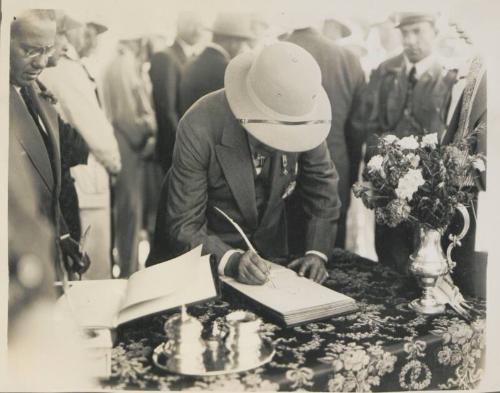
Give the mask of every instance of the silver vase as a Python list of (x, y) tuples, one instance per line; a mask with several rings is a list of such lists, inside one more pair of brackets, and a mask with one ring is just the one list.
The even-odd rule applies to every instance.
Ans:
[(436, 284), (437, 279), (448, 272), (448, 263), (441, 246), (441, 241), (442, 233), (438, 230), (421, 227), (419, 229), (419, 244), (416, 250), (410, 257), (411, 262), (410, 267), (411, 273), (415, 275), (419, 283), (423, 290), (423, 293), (421, 297), (412, 301), (409, 306), (417, 312), (425, 314), (436, 314), (444, 312), (445, 308), (445, 304), (440, 304), (434, 297), (432, 291)]
[(436, 314), (444, 312), (445, 308), (445, 304), (435, 299), (433, 290), (439, 277), (452, 272), (456, 264), (452, 259), (451, 254), (454, 247), (461, 245), (461, 241), (468, 231), (470, 224), (470, 218), (466, 208), (459, 203), (457, 210), (463, 216), (463, 227), (461, 232), (457, 235), (450, 234), (449, 237), (450, 242), (445, 256), (441, 244), (442, 231), (421, 226), (419, 228), (419, 243), (416, 250), (410, 257), (411, 262), (409, 269), (416, 277), (424, 292), (421, 297), (410, 302), (409, 307), (422, 314)]

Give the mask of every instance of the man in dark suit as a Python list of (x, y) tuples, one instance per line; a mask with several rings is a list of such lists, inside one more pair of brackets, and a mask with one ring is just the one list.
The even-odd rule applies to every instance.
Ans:
[[(32, 179), (37, 196), (38, 209), (41, 215), (51, 223), (58, 238), (55, 247), (59, 258), (63, 257), (68, 268), (79, 274), (87, 269), (90, 262), (86, 254), (82, 254), (78, 244), (70, 236), (60, 210), (59, 199), (61, 180), (61, 160), (59, 142), (59, 121), (56, 111), (48, 100), (41, 93), (36, 81), (38, 77), (47, 65), (49, 56), (53, 50), (56, 30), (55, 12), (48, 10), (30, 10), (16, 16), (11, 25), (10, 68), (10, 127), (9, 140), (10, 160), (18, 160), (12, 155), (19, 154), (22, 163), (21, 168), (27, 173), (27, 177)], [(16, 177), (18, 173), (10, 172), (10, 176)]]
[(197, 58), (187, 65), (182, 76), (180, 92), (180, 103), (181, 115), (187, 111), (191, 105), (204, 95), (224, 87), (224, 74), (226, 67), (230, 60), (240, 53), (250, 48), (250, 45), (255, 37), (254, 32), (253, 21), (250, 14), (232, 13), (220, 13), (217, 16), (212, 29), (213, 36), (212, 41)]
[[(289, 43), (278, 43), (264, 48), (257, 54), (250, 52), (239, 55), (229, 64), (225, 77), (225, 89), (210, 94), (201, 99), (184, 115), (179, 124), (173, 164), (165, 180), (160, 201), (155, 240), (149, 262), (154, 263), (184, 252), (202, 243), (205, 252), (213, 254), (219, 262), (219, 274), (232, 276), (243, 282), (261, 285), (266, 279), (267, 269), (263, 258), (288, 257), (288, 243), (284, 201), (292, 192), (296, 185), (303, 197), (306, 253), (288, 265), (318, 282), (323, 282), (327, 277), (325, 265), (332, 253), (340, 204), (337, 191), (338, 177), (324, 141), (330, 129), (331, 113), (329, 100), (321, 85), (320, 70), (313, 58), (304, 49)], [(222, 209), (239, 224), (259, 252), (259, 256), (250, 251), (244, 252), (245, 243), (236, 230), (216, 211), (215, 207)]]
[[(327, 143), (331, 157), (339, 175), (339, 194), (342, 205), (337, 234), (336, 246), (343, 248), (345, 244), (347, 210), (349, 206), (351, 187), (357, 178), (361, 157), (361, 148), (364, 141), (363, 114), (361, 105), (365, 83), (364, 73), (358, 58), (351, 52), (339, 46), (324, 36), (314, 27), (305, 21), (301, 27), (294, 30), (287, 40), (300, 46), (308, 51), (316, 60), (320, 68), (322, 76), (322, 84), (330, 100), (332, 113), (332, 120), (331, 129), (327, 139)], [(300, 228), (300, 200), (294, 195), (290, 201), (290, 217), (294, 228)]]
[(165, 174), (171, 166), (173, 149), (175, 141), (175, 135), (180, 115), (180, 83), (182, 71), (188, 59), (192, 54), (192, 48), (199, 40), (201, 36), (201, 22), (196, 14), (189, 12), (180, 13), (177, 25), (177, 35), (173, 45), (163, 51), (155, 53), (151, 60), (151, 67), (149, 73), (152, 83), (152, 89), (154, 105), (158, 128), (156, 151), (157, 158)]
[[(367, 162), (376, 152), (377, 136), (388, 132), (400, 138), (411, 135), (420, 136), (431, 133), (437, 133), (440, 139), (446, 128), (446, 115), (450, 99), (451, 89), (456, 79), (456, 71), (446, 71), (434, 56), (435, 41), (437, 36), (436, 19), (435, 15), (427, 13), (404, 12), (398, 15), (398, 27), (402, 33), (404, 52), (384, 62), (372, 74), (369, 85), (367, 131)], [(376, 224), (375, 232), (375, 246), (379, 261), (402, 272), (407, 271), (409, 256), (414, 250), (414, 233), (409, 224), (402, 224), (394, 228)]]

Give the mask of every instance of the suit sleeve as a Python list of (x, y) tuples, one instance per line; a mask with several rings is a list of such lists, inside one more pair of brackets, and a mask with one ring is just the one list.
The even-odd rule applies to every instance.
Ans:
[(215, 255), (218, 262), (231, 247), (222, 241), (219, 237), (208, 233), (206, 213), (208, 196), (207, 182), (210, 153), (209, 143), (203, 140), (203, 135), (199, 135), (182, 119), (179, 124), (172, 166), (167, 179), (166, 221), (168, 242), (175, 254), (179, 254), (202, 244), (204, 253), (209, 253)]
[(314, 149), (300, 155), (299, 160), (299, 165), (298, 188), (301, 194), (304, 206), (304, 211), (306, 216), (305, 249), (318, 251), (324, 254), (329, 258), (331, 257), (336, 236), (337, 226), (336, 222), (339, 217), (341, 204), (338, 194), (338, 175), (334, 165), (330, 157), (326, 143), (324, 141), (321, 145)]
[(366, 89), (364, 105), (365, 117), (365, 132), (366, 147), (365, 162), (368, 162), (373, 155), (375, 151), (380, 130), (380, 91), (384, 73), (382, 67), (380, 67), (373, 71), (370, 77), (369, 83)]
[(59, 123), (60, 137), (61, 163), (61, 167), (70, 167), (87, 164), (87, 161), (89, 153), (88, 145), (79, 133), (69, 124), (65, 122), (59, 117), (58, 119)]
[(365, 116), (366, 112), (365, 107), (365, 94), (367, 89), (365, 79), (364, 72), (358, 59), (354, 55), (351, 64), (350, 69), (353, 76), (354, 92), (350, 111), (345, 128), (346, 143), (349, 154), (350, 170), (350, 186), (356, 182), (358, 177), (359, 167), (362, 157), (362, 146), (365, 141)]

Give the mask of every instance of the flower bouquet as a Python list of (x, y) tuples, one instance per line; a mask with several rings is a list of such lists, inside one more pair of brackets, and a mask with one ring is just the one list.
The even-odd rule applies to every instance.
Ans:
[[(466, 139), (449, 145), (439, 145), (436, 134), (429, 134), (422, 137), (410, 136), (401, 139), (393, 135), (386, 135), (378, 139), (378, 154), (372, 157), (363, 171), (363, 178), (368, 184), (356, 183), (353, 188), (354, 195), (361, 199), (366, 207), (374, 210), (377, 223), (394, 227), (405, 222), (414, 224), (420, 233), (420, 248), (409, 258), (413, 261), (410, 269), (415, 275), (428, 278), (430, 276), (442, 277), (453, 269), (455, 264), (451, 259), (451, 247), (443, 267), (441, 256), (429, 252), (429, 244), (439, 247), (439, 253), (444, 256), (439, 243), (442, 236), (458, 209), (463, 214), (467, 214), (466, 223), (468, 218), (468, 213), (464, 207), (472, 206), (474, 195), (473, 188), (476, 176), (485, 169), (485, 157), (479, 154), (471, 154), (471, 140)], [(460, 243), (458, 236), (450, 236), (452, 247)], [(445, 307), (439, 307), (434, 303), (434, 310), (441, 310)], [(427, 258), (425, 265), (418, 257)], [(457, 290), (452, 284), (450, 291)], [(428, 297), (424, 286), (424, 296)]]

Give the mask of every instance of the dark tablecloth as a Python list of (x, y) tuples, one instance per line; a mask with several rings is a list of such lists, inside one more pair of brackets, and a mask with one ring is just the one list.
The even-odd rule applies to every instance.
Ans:
[[(480, 381), (484, 362), (486, 301), (478, 299), (468, 299), (479, 314), (472, 323), (465, 322), (448, 307), (445, 314), (433, 316), (418, 315), (407, 307), (408, 301), (420, 296), (420, 292), (413, 278), (402, 276), (378, 264), (350, 253), (338, 250), (329, 266), (330, 279), (324, 284), (356, 299), (360, 308), (358, 312), (285, 329), (266, 321), (265, 333), (275, 341), (276, 355), (270, 363), (251, 371), (214, 377), (189, 377), (166, 373), (152, 365), (151, 356), (153, 349), (166, 340), (162, 325), (170, 314), (166, 313), (142, 319), (122, 327), (118, 330), (118, 344), (113, 350), (112, 377), (103, 383), (103, 387), (116, 389), (270, 391), (278, 390), (341, 391), (382, 391), (448, 389), (473, 389)], [(187, 312), (203, 321), (209, 323), (241, 307), (232, 300), (223, 299), (192, 307)]]

